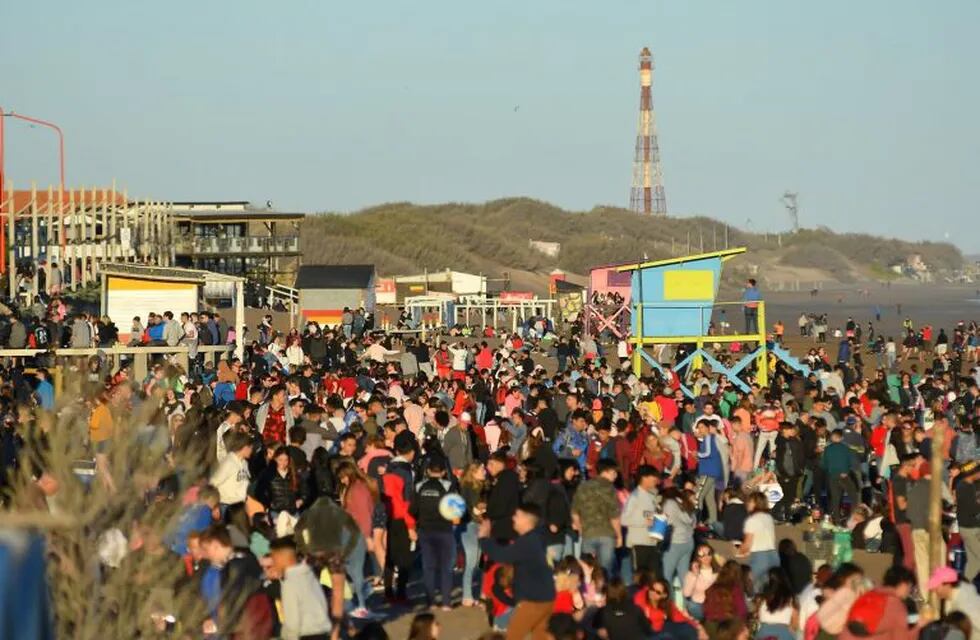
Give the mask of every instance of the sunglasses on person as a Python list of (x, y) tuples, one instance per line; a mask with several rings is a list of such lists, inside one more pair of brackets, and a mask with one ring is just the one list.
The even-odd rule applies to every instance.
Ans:
[(658, 589), (654, 588), (656, 589), (652, 589), (652, 593), (659, 596), (667, 596), (666, 592), (662, 589)]
[(709, 551), (705, 551), (703, 552), (699, 552), (697, 555), (702, 558), (705, 557), (709, 557), (713, 554)]

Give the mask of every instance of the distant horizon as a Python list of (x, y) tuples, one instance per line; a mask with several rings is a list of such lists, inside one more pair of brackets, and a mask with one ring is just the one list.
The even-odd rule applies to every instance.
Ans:
[[(712, 0), (655, 3), (630, 0), (611, 8), (580, 0), (500, 1), (487, 5), (438, 0), (422, 3), (293, 3), (274, 9), (260, 0), (241, 0), (233, 5), (176, 0), (156, 5), (108, 0), (99, 3), (1, 4), (0, 106), (54, 122), (64, 128), (69, 184), (105, 184), (113, 178), (139, 198), (178, 200), (242, 198), (294, 210), (350, 212), (396, 200), (420, 203), (481, 202), (521, 194), (573, 211), (587, 211), (597, 203), (628, 206), (639, 108), (638, 53), (649, 46), (654, 58), (652, 97), (661, 151), (668, 213), (676, 217), (701, 215), (757, 233), (790, 227), (780, 195), (797, 191), (803, 225), (920, 241), (950, 241), (966, 253), (980, 253), (980, 233), (973, 232), (980, 211), (970, 169), (980, 161), (980, 83), (970, 82), (980, 50), (973, 26), (980, 21), (980, 3), (964, 0), (927, 4), (912, 0), (734, 3)], [(6, 172), (16, 185), (57, 183), (57, 148), (53, 132), (7, 119)]]

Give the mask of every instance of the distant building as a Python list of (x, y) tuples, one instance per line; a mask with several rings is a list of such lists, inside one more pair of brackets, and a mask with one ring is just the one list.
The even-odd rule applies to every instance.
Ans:
[(361, 308), (374, 313), (376, 301), (375, 295), (376, 277), (374, 265), (304, 265), (299, 268), (295, 283), (299, 298), (299, 305), (304, 321), (315, 321), (322, 325), (334, 326), (340, 323), (344, 308), (355, 309)]
[(277, 211), (270, 208), (253, 207), (248, 201), (187, 201), (171, 203), (177, 234), (175, 242), (176, 265), (244, 277), (260, 283), (293, 285), (300, 262), (299, 227), (306, 214)]
[(471, 296), (484, 297), (488, 295), (487, 276), (448, 270), (420, 274), (394, 277), (395, 298), (397, 302), (401, 302), (407, 297), (426, 296), (437, 293), (453, 294), (457, 296)]
[(530, 248), (550, 257), (555, 258), (559, 256), (561, 248), (561, 244), (557, 242), (547, 242), (543, 241), (529, 240), (529, 248)]

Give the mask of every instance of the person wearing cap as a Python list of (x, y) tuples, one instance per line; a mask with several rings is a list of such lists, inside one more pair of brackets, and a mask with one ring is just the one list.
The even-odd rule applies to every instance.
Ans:
[(936, 593), (941, 600), (947, 603), (947, 614), (958, 610), (970, 619), (972, 630), (970, 640), (980, 640), (980, 597), (975, 586), (961, 579), (954, 569), (948, 566), (943, 566), (936, 569), (929, 578), (927, 586), (928, 590)]
[(980, 571), (980, 491), (978, 491), (978, 478), (980, 478), (980, 462), (972, 460), (963, 464), (958, 468), (954, 491), (956, 502), (956, 515), (960, 535), (963, 541), (966, 554), (966, 564), (964, 575), (969, 579), (974, 579)]

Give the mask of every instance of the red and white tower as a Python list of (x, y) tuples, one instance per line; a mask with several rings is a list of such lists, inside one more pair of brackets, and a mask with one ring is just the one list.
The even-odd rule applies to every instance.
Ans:
[(636, 143), (630, 203), (630, 210), (638, 213), (665, 216), (667, 211), (655, 117), (653, 108), (651, 90), (653, 71), (653, 58), (649, 49), (644, 47), (640, 53), (639, 62), (641, 92), (639, 122)]

